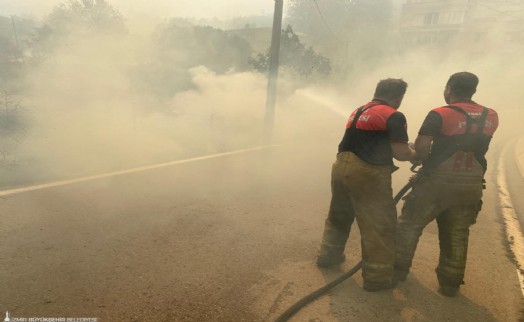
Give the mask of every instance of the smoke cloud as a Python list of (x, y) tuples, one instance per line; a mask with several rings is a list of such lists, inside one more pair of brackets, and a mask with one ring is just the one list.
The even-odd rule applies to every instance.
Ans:
[[(143, 86), (143, 67), (153, 63), (180, 72), (180, 60), (156, 61), (159, 44), (154, 44), (159, 21), (125, 18), (126, 32), (110, 34), (98, 33), (87, 35), (73, 29), (70, 36), (57, 41), (48, 59), (29, 67), (25, 78), (26, 90), (22, 101), (30, 113), (31, 130), (17, 151), (19, 167), (15, 171), (17, 180), (5, 178), (8, 185), (97, 173), (206, 154), (210, 154), (263, 144), (263, 125), (266, 89), (266, 75), (248, 71), (231, 70), (219, 73), (188, 56), (184, 42), (173, 39), (177, 46), (172, 56), (184, 58), (183, 72), (190, 76), (185, 90), (177, 91), (170, 97), (161, 97)], [(286, 144), (331, 144), (334, 153), (344, 130), (346, 120), (352, 110), (370, 100), (378, 80), (389, 77), (403, 78), (409, 85), (401, 110), (408, 119), (410, 139), (414, 139), (421, 122), (430, 109), (444, 104), (442, 93), (449, 74), (466, 70), (476, 73), (481, 80), (475, 100), (500, 111), (502, 127), (516, 122), (517, 117), (508, 117), (509, 113), (523, 114), (515, 105), (519, 95), (519, 79), (523, 78), (524, 65), (516, 50), (499, 51), (488, 42), (479, 54), (467, 46), (458, 46), (437, 52), (424, 49), (415, 49), (385, 57), (380, 63), (363, 64), (352, 69), (342, 78), (305, 83), (297, 80), (283, 68), (280, 75), (274, 140)]]

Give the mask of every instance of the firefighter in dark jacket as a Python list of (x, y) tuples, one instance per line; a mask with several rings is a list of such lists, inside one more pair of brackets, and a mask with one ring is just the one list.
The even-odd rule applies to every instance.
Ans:
[(328, 267), (340, 264), (345, 260), (344, 251), (352, 223), (356, 217), (361, 234), (362, 256), (363, 260), (362, 273), (364, 281), (364, 289), (368, 291), (377, 291), (394, 287), (393, 274), (394, 275), (396, 210), (392, 195), (391, 174), (394, 167), (393, 158), (404, 161), (416, 159), (415, 151), (409, 147), (406, 120), (403, 114), (397, 111), (400, 106), (408, 84), (400, 79), (386, 79), (379, 82), (372, 101), (359, 108), (352, 113), (346, 126), (345, 133), (339, 147), (336, 161), (333, 165), (331, 179), (332, 197), (317, 263), (318, 267)]
[(498, 126), (498, 116), (494, 110), (484, 107), (471, 100), (479, 81), (476, 75), (468, 72), (461, 72), (452, 75), (447, 82), (444, 93), (445, 102), (449, 105), (430, 110), (421, 128), (415, 143), (416, 152), (423, 161), (423, 172), (415, 183), (410, 193), (406, 196), (401, 215), (398, 219), (396, 238), (397, 253), (395, 267), (395, 274), (398, 280), (405, 280), (412, 264), (412, 260), (420, 237), (425, 226), (436, 218), (438, 226), (440, 250), (440, 257), (436, 272), (440, 286), (439, 291), (442, 295), (454, 297), (463, 281), (468, 247), (469, 227), (475, 223), (477, 215), (480, 210), (484, 176), (487, 166), (485, 155), (492, 137)]

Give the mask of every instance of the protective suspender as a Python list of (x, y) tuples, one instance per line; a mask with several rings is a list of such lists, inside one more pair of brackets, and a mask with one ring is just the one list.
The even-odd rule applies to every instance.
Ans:
[[(449, 142), (444, 149), (437, 154), (430, 154), (430, 157), (424, 162), (423, 171), (428, 175), (442, 163), (451, 157), (456, 154), (455, 161), (454, 160), (453, 170), (457, 171), (461, 171), (464, 162), (466, 171), (471, 171), (473, 167), (473, 158), (476, 157), (475, 152), (471, 149), (475, 142), (472, 142), (472, 137), (474, 136), (478, 137), (482, 134), (484, 129), (489, 110), (488, 108), (484, 107), (481, 116), (477, 119), (473, 119), (468, 113), (458, 106), (449, 105), (445, 108), (450, 108), (466, 117), (466, 129), (462, 140), (454, 142)], [(471, 133), (472, 125), (477, 123), (477, 129), (476, 133)]]
[(366, 111), (374, 106), (383, 105), (382, 103), (378, 103), (376, 104), (372, 104), (366, 107), (364, 106), (359, 107), (354, 117), (351, 125), (349, 129), (350, 131), (350, 133), (355, 131), (356, 129), (356, 125), (361, 115)]
[(484, 129), (489, 110), (488, 108), (484, 107), (481, 115), (478, 119), (474, 119), (465, 111), (461, 108), (457, 106), (452, 105), (448, 105), (447, 108), (449, 108), (466, 116), (466, 130), (465, 134), (471, 134), (471, 128), (472, 124), (476, 123), (477, 125), (477, 134), (482, 134)]
[[(464, 134), (467, 135), (473, 134), (482, 135), (485, 125), (489, 110), (484, 106), (481, 116), (477, 119), (473, 119), (468, 113), (458, 106), (448, 105), (447, 107), (466, 116), (466, 129)], [(465, 169), (470, 172), (473, 168), (473, 164), (474, 152), (470, 151), (464, 151), (460, 149), (462, 146), (458, 144), (452, 147), (456, 150), (452, 154), (457, 154), (455, 158), (453, 169), (458, 172), (462, 167), (463, 161), (465, 156)], [(477, 129), (476, 133), (472, 133), (471, 130), (472, 126), (475, 122), (477, 125)], [(439, 161), (443, 162), (444, 160)]]

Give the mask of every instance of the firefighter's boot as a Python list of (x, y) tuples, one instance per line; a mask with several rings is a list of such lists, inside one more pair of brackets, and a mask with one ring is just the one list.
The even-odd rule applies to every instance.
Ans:
[(348, 238), (349, 232), (347, 228), (346, 229), (342, 229), (332, 224), (331, 220), (328, 218), (325, 223), (325, 227), (319, 254), (316, 261), (317, 266), (324, 268), (335, 266), (340, 264), (345, 261), (344, 249)]

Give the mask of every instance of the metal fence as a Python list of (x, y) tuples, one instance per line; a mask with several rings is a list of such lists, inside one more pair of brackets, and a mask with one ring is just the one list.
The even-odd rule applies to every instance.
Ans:
[(28, 135), (30, 116), (27, 109), (24, 109), (20, 98), (4, 89), (0, 88), (0, 167), (9, 167), (17, 164), (17, 152), (21, 145)]

